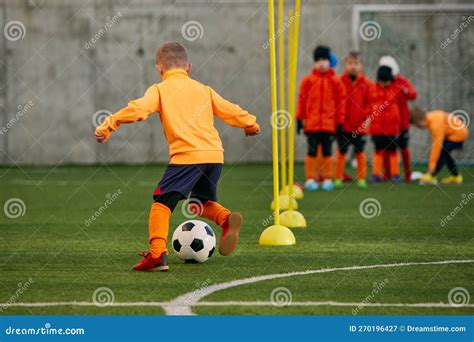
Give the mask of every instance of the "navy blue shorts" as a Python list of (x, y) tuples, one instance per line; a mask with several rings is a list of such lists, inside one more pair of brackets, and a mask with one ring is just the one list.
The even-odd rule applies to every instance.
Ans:
[(166, 170), (154, 193), (154, 196), (161, 195), (173, 192), (181, 193), (186, 199), (190, 193), (192, 198), (197, 198), (205, 200), (217, 201), (217, 186), (221, 173), (223, 164), (213, 163), (206, 164), (200, 164), (184, 165), (172, 164), (168, 165)]

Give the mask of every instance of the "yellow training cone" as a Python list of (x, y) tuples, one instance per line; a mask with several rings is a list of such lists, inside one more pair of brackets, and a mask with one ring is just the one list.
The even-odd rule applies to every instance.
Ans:
[[(298, 205), (297, 201), (293, 198), (291, 200), (291, 206), (290, 203), (290, 198), (288, 194), (282, 194), (280, 195), (279, 196), (279, 209), (280, 211), (287, 210), (291, 207), (290, 206), (294, 209), (298, 209)], [(271, 209), (273, 210), (277, 209), (275, 207), (275, 201), (272, 201), (271, 205)]]
[(295, 210), (289, 210), (282, 212), (280, 215), (280, 223), (285, 226), (291, 228), (305, 228), (307, 227), (307, 223), (303, 215), (299, 212)]
[(259, 242), (260, 245), (270, 245), (274, 246), (293, 245), (296, 243), (295, 237), (292, 231), (288, 228), (283, 226), (277, 225), (272, 225), (264, 230), (260, 237)]
[[(293, 187), (293, 191), (292, 195), (294, 199), (299, 200), (304, 198), (304, 193), (302, 189), (298, 186), (294, 184)], [(289, 184), (287, 187), (281, 190), (280, 194), (289, 194)]]

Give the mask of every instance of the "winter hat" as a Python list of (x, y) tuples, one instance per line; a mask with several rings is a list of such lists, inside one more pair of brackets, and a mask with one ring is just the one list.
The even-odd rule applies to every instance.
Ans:
[(393, 75), (396, 76), (400, 73), (400, 69), (398, 64), (395, 59), (391, 56), (384, 56), (379, 59), (379, 66), (386, 66), (391, 68), (392, 70)]
[(330, 50), (328, 47), (324, 46), (317, 46), (314, 51), (313, 54), (313, 58), (315, 62), (316, 62), (321, 59), (331, 60), (330, 59)]

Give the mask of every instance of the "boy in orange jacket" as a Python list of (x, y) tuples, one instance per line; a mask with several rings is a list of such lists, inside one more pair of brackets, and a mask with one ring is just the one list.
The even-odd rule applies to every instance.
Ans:
[(170, 162), (153, 195), (154, 202), (151, 207), (149, 218), (149, 234), (150, 252), (139, 254), (144, 258), (133, 268), (138, 271), (165, 271), (169, 269), (167, 257), (168, 253), (167, 246), (170, 216), (179, 201), (189, 196), (203, 204), (196, 214), (213, 221), (223, 229), (218, 250), (223, 255), (228, 255), (234, 251), (237, 245), (242, 219), (241, 213), (230, 211), (217, 202), (216, 189), (224, 160), (222, 144), (217, 131), (214, 126), (214, 115), (232, 126), (244, 129), (246, 136), (259, 134), (259, 128), (255, 116), (224, 99), (211, 88), (191, 79), (188, 75), (192, 68), (185, 48), (180, 43), (170, 42), (158, 48), (156, 55), (156, 69), (163, 81), (150, 86), (143, 97), (129, 102), (127, 107), (110, 116), (95, 131), (97, 142), (105, 142), (114, 131), (122, 124), (145, 120), (155, 112), (159, 113), (166, 139), (169, 145)]
[(312, 191), (319, 189), (319, 184), (315, 182), (316, 156), (318, 146), (321, 146), (324, 160), (324, 180), (321, 187), (324, 190), (329, 191), (334, 189), (332, 178), (332, 163), (331, 159), (332, 151), (332, 146), (338, 124), (344, 122), (345, 114), (345, 107), (342, 102), (345, 96), (345, 92), (344, 87), (339, 79), (330, 67), (330, 48), (323, 46), (317, 46), (313, 53), (314, 67), (312, 73), (306, 76), (301, 82), (296, 116), (297, 122), (297, 129), (298, 135), (303, 128), (307, 137), (308, 147), (308, 151), (305, 161), (306, 178), (305, 189)]
[(440, 183), (447, 184), (462, 184), (463, 178), (459, 172), (455, 161), (451, 153), (455, 150), (462, 150), (464, 141), (468, 139), (468, 129), (465, 124), (461, 119), (454, 115), (441, 110), (427, 112), (419, 108), (414, 108), (411, 114), (413, 124), (419, 128), (429, 130), (432, 138), (431, 149), (429, 156), (428, 167), (428, 172), (420, 178), (420, 182), (424, 184), (438, 184), (436, 176), (446, 163), (450, 175), (442, 179)]
[(345, 107), (346, 105), (346, 114), (344, 123), (339, 126), (337, 139), (338, 145), (338, 150), (336, 157), (335, 186), (340, 188), (343, 184), (344, 171), (346, 160), (346, 154), (350, 145), (354, 147), (357, 164), (357, 185), (362, 188), (367, 188), (366, 176), (367, 170), (365, 148), (367, 128), (366, 121), (370, 111), (370, 93), (373, 87), (372, 82), (366, 78), (363, 72), (363, 67), (360, 55), (357, 51), (350, 51), (345, 59), (345, 72), (340, 78), (346, 90)]
[(371, 95), (371, 112), (368, 119), (370, 123), (369, 130), (372, 137), (375, 147), (372, 164), (372, 175), (371, 182), (381, 182), (383, 179), (384, 154), (388, 154), (389, 158), (389, 163), (388, 167), (390, 170), (391, 178), (394, 183), (400, 182), (400, 170), (398, 161), (396, 139), (399, 133), (400, 121), (400, 108), (399, 104), (401, 89), (395, 82), (391, 68), (384, 66), (380, 66), (377, 72), (377, 82)]

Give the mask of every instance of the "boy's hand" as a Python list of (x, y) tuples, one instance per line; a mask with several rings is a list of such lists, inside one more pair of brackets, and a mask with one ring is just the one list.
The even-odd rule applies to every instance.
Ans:
[(254, 125), (247, 127), (244, 130), (246, 136), (254, 136), (259, 134), (260, 132), (260, 127), (258, 123), (255, 123)]
[(95, 137), (97, 141), (97, 142), (102, 143), (106, 143), (104, 142), (108, 139), (107, 138), (100, 130), (96, 129), (95, 133)]

